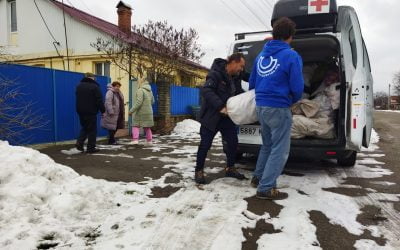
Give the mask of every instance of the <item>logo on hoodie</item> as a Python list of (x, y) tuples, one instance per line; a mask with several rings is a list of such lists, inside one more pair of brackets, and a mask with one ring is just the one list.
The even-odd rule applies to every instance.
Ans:
[[(268, 65), (265, 65), (264, 62), (265, 59), (264, 56), (260, 56), (260, 57), (257, 64), (257, 70), (258, 74), (262, 77), (266, 77), (275, 73), (278, 68), (279, 68), (280, 64), (278, 63), (278, 59), (274, 58), (271, 56), (269, 57), (269, 61), (270, 61)], [(267, 62), (268, 64), (268, 60), (266, 60)]]

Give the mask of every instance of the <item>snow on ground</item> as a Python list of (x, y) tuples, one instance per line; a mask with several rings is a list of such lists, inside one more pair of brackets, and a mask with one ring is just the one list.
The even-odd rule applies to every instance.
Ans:
[(387, 112), (400, 113), (400, 110), (376, 110), (374, 111), (383, 112)]
[[(263, 219), (281, 233), (263, 235), (258, 241), (259, 249), (321, 249), (313, 243), (317, 242), (316, 229), (310, 219), (309, 212), (315, 210), (324, 213), (331, 223), (343, 226), (352, 234), (361, 235), (366, 228), (378, 236), (382, 234), (381, 228), (361, 225), (356, 219), (360, 212), (360, 206), (356, 198), (325, 191), (324, 188), (341, 187), (344, 178), (354, 176), (373, 179), (392, 173), (370, 156), (368, 150), (363, 153), (370, 158), (363, 161), (350, 170), (340, 169), (332, 177), (323, 169), (302, 170), (303, 177), (282, 175), (277, 186), (290, 195), (288, 199), (276, 202), (284, 207), (277, 218), (272, 218), (268, 213), (258, 216), (247, 210), (247, 203), (244, 199), (255, 195), (255, 189), (250, 187), (248, 182), (227, 178), (218, 179), (200, 189), (195, 186), (192, 180), (195, 161), (196, 147), (190, 146), (179, 148), (171, 142), (178, 139), (198, 138), (199, 124), (190, 120), (186, 120), (177, 126), (165, 145), (154, 145), (150, 148), (175, 148), (170, 154), (157, 158), (166, 163), (164, 167), (179, 173), (185, 178), (177, 186), (183, 187), (169, 198), (149, 198), (152, 187), (165, 185), (164, 180), (170, 173), (157, 180), (148, 180), (139, 185), (135, 183), (109, 182), (79, 175), (70, 168), (56, 163), (47, 156), (29, 148), (11, 146), (6, 142), (0, 141), (0, 226), (0, 249), (35, 249), (41, 244), (57, 245), (57, 249), (84, 249), (90, 246), (95, 249), (241, 249), (241, 243), (245, 240), (241, 228), (254, 228), (258, 219)], [(354, 245), (358, 249), (378, 249), (377, 243), (369, 240), (360, 240)], [(380, 139), (374, 131), (372, 138), (372, 146), (377, 148), (376, 144)], [(186, 158), (174, 158), (178, 154), (186, 155)], [(386, 200), (396, 200), (397, 196), (393, 195)], [(149, 157), (141, 160), (151, 160), (158, 157)], [(251, 172), (245, 172), (246, 176), (251, 177)], [(121, 153), (118, 157), (127, 157)]]

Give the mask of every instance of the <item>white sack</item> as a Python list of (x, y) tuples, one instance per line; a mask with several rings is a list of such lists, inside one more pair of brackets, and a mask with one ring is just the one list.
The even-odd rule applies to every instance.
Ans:
[(291, 131), (291, 138), (295, 139), (299, 139), (308, 136), (324, 139), (331, 139), (335, 138), (335, 134), (334, 127), (333, 123), (331, 122), (329, 118), (308, 118), (301, 115), (293, 115), (293, 121)]
[(315, 116), (318, 112), (320, 107), (319, 103), (315, 102), (316, 101), (305, 99), (303, 99), (293, 105), (291, 109), (292, 113), (295, 115), (304, 115), (307, 117), (311, 117)]
[(229, 116), (234, 123), (238, 125), (249, 124), (257, 122), (258, 118), (256, 112), (255, 93), (255, 89), (248, 91), (236, 96), (229, 98), (227, 102), (227, 111)]
[(333, 83), (326, 88), (324, 92), (325, 92), (331, 103), (332, 109), (335, 110), (339, 108), (340, 100), (340, 91), (338, 87), (339, 85), (340, 87), (340, 83)]

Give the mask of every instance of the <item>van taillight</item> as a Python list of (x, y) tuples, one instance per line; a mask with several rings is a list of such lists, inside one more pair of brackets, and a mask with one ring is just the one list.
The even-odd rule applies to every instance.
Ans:
[(326, 155), (331, 155), (329, 156), (335, 155), (338, 153), (333, 151), (332, 151), (328, 151), (327, 150)]
[(357, 127), (357, 122), (355, 118), (353, 120), (353, 129), (356, 129)]

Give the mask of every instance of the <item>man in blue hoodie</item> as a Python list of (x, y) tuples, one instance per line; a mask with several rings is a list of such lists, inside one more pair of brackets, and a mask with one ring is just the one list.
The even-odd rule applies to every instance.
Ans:
[(282, 172), (288, 158), (290, 147), (290, 136), (292, 121), (292, 116), (290, 107), (300, 99), (302, 95), (304, 87), (304, 83), (302, 73), (302, 60), (298, 53), (291, 49), (290, 44), (295, 33), (295, 23), (287, 17), (282, 17), (273, 24), (273, 40), (266, 43), (262, 51), (255, 60), (249, 83), (249, 89), (255, 89), (256, 97), (256, 105), (257, 113), (261, 127), (262, 138), (263, 144), (260, 150), (255, 172), (251, 181), (252, 186), (257, 187), (256, 197), (262, 199), (284, 199), (288, 197), (288, 194), (277, 190), (277, 179)]

